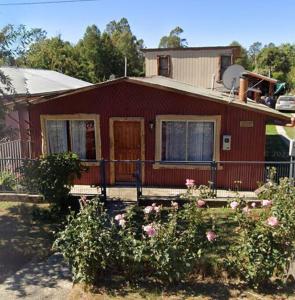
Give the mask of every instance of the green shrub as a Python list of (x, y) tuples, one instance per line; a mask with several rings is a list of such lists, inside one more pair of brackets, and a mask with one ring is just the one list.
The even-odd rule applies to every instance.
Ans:
[(21, 170), (24, 179), (22, 184), (30, 191), (40, 193), (44, 196), (45, 200), (49, 202), (54, 206), (62, 210), (67, 209), (67, 199), (75, 178), (79, 178), (81, 176), (81, 172), (84, 170), (80, 163), (78, 156), (72, 153), (63, 153), (59, 154), (53, 154), (42, 157), (37, 160), (29, 160), (25, 162)]
[(228, 260), (229, 264), (246, 282), (255, 287), (260, 287), (268, 283), (273, 276), (283, 279), (288, 263), (292, 258), (295, 248), (295, 192), (294, 183), (288, 179), (281, 179), (279, 186), (271, 182), (263, 194), (269, 198), (262, 200), (263, 211), (259, 214), (252, 211), (250, 207), (241, 199), (232, 202), (231, 206), (235, 211), (235, 217), (239, 225), (237, 229), (238, 237), (237, 241), (232, 246), (229, 253)]
[(8, 172), (1, 172), (0, 175), (0, 189), (4, 191), (14, 191), (17, 185), (17, 180), (16, 176), (12, 173)]
[(72, 267), (73, 276), (75, 282), (83, 282), (87, 284), (94, 283), (96, 277), (104, 272), (108, 273), (114, 266), (114, 257), (116, 250), (115, 241), (114, 224), (110, 224), (108, 215), (101, 204), (98, 199), (94, 199), (87, 204), (75, 217), (74, 213), (68, 216), (68, 224), (63, 231), (60, 232), (52, 248), (59, 250), (69, 262)]
[(116, 215), (114, 219), (109, 217), (97, 199), (90, 201), (78, 214), (75, 218), (73, 214), (69, 219), (69, 223), (65, 230), (60, 233), (55, 243), (55, 249), (59, 250), (70, 262), (73, 267), (74, 280), (93, 284), (97, 275), (105, 274), (109, 277), (113, 274), (121, 275), (131, 282), (140, 279), (148, 279), (159, 280), (164, 283), (174, 282), (183, 280), (192, 273), (198, 262), (208, 249), (216, 237), (214, 233), (209, 230), (210, 225), (205, 222), (202, 215), (204, 208), (199, 208), (194, 201), (179, 210), (176, 204), (169, 210), (165, 210), (160, 206), (153, 205), (147, 207), (143, 210), (137, 207), (129, 209), (125, 214)]

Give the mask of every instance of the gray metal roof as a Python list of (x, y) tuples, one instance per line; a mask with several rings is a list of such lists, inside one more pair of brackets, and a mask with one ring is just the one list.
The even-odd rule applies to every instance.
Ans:
[(210, 101), (232, 106), (247, 110), (255, 111), (272, 117), (279, 120), (290, 121), (290, 116), (280, 112), (265, 105), (257, 103), (249, 98), (246, 103), (239, 100), (238, 97), (229, 97), (229, 94), (215, 90), (213, 91), (209, 89), (201, 88), (165, 77), (159, 76), (153, 76), (151, 77), (125, 77), (109, 80), (92, 85), (93, 86), (84, 87), (71, 91), (62, 93), (56, 96), (42, 97), (37, 98), (30, 101), (31, 104), (57, 99), (66, 95), (78, 94), (88, 90), (97, 89), (109, 85), (124, 81), (136, 84), (144, 85), (156, 88), (179, 93), (198, 98), (203, 97)]
[[(66, 91), (70, 90), (84, 87), (91, 86), (92, 84), (63, 74), (55, 71), (38, 69), (23, 68), (9, 67), (1, 67), (0, 70), (10, 79), (14, 89), (17, 96), (28, 95), (39, 95), (46, 94), (54, 92)], [(0, 88), (4, 86), (0, 82)]]
[(144, 48), (140, 50), (143, 52), (149, 52), (168, 51), (181, 51), (194, 50), (198, 51), (203, 50), (217, 50), (236, 49), (241, 49), (241, 47), (239, 46), (205, 46), (203, 47), (187, 47), (161, 48)]
[(236, 106), (241, 108), (248, 109), (269, 115), (281, 119), (286, 119), (290, 120), (290, 116), (286, 114), (282, 113), (263, 104), (258, 103), (248, 98), (246, 103), (239, 100), (237, 96), (229, 97), (229, 94), (215, 90), (208, 89), (196, 87), (194, 86), (165, 77), (159, 76), (153, 76), (151, 77), (130, 77), (131, 81), (138, 82), (154, 86), (154, 87), (159, 86), (158, 87), (171, 89), (192, 95), (205, 97), (214, 101), (229, 105)]

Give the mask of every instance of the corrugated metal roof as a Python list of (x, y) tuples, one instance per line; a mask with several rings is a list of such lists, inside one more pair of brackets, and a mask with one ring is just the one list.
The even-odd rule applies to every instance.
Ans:
[(181, 82), (166, 77), (158, 76), (153, 76), (151, 77), (127, 77), (119, 78), (112, 80), (105, 81), (91, 86), (78, 89), (68, 92), (63, 93), (56, 96), (42, 97), (28, 101), (33, 104), (36, 103), (57, 99), (66, 95), (75, 94), (109, 85), (115, 84), (124, 81), (139, 84), (161, 89), (180, 93), (188, 95), (194, 97), (203, 97), (210, 101), (214, 101), (222, 104), (235, 106), (247, 110), (256, 111), (256, 112), (271, 116), (274, 118), (279, 120), (290, 121), (290, 116), (286, 114), (280, 112), (265, 105), (257, 103), (249, 98), (246, 104), (235, 97), (230, 98), (228, 94), (214, 90), (200, 88)]
[[(84, 87), (91, 86), (92, 84), (63, 74), (55, 71), (38, 69), (23, 68), (9, 67), (1, 67), (0, 70), (10, 79), (17, 96), (26, 95), (39, 95), (46, 94), (54, 92), (62, 91), (66, 91), (70, 90)], [(3, 86), (0, 82), (0, 87), (5, 87)]]
[(209, 89), (200, 88), (181, 82), (166, 77), (158, 76), (153, 76), (151, 77), (134, 77), (130, 78), (132, 81), (145, 83), (149, 85), (158, 86), (163, 88), (167, 88), (180, 91), (184, 93), (188, 93), (192, 95), (202, 96), (215, 101), (230, 105), (241, 107), (241, 108), (253, 110), (262, 113), (281, 119), (290, 120), (290, 116), (286, 114), (282, 113), (263, 104), (257, 103), (251, 99), (247, 99), (247, 104), (239, 100), (238, 97), (229, 97), (229, 94), (221, 92), (215, 90), (213, 91)]
[(202, 50), (208, 50), (225, 49), (239, 49), (242, 47), (238, 46), (207, 46), (203, 47), (186, 47), (168, 48), (144, 48), (140, 50), (143, 52), (161, 51), (178, 51), (195, 50), (197, 51)]

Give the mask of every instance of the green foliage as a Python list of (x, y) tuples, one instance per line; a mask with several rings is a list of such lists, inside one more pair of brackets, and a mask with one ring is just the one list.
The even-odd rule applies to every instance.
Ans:
[(102, 276), (103, 274), (124, 276), (128, 281), (136, 281), (140, 279), (150, 279), (159, 280), (164, 283), (183, 281), (194, 269), (210, 244), (206, 237), (206, 230), (209, 225), (204, 221), (203, 214), (204, 209), (198, 208), (193, 201), (180, 210), (175, 206), (169, 210), (165, 210), (160, 206), (155, 205), (147, 207), (143, 210), (137, 207), (132, 208), (123, 215), (118, 215), (113, 219), (109, 217), (96, 198), (86, 204), (77, 216), (71, 215), (69, 222), (64, 231), (60, 232), (54, 246), (58, 250), (67, 258), (73, 267), (74, 280), (79, 282), (94, 283), (98, 276)]
[(68, 224), (63, 231), (60, 232), (53, 246), (53, 248), (62, 252), (69, 262), (71, 264), (75, 282), (83, 282), (87, 284), (93, 283), (98, 275), (111, 270), (115, 267), (115, 261), (114, 256), (117, 250), (115, 246), (114, 232), (115, 224), (109, 224), (109, 218), (102, 205), (97, 199), (93, 199), (84, 209), (80, 211), (77, 215), (71, 214), (68, 218)]
[(273, 276), (283, 279), (285, 274), (287, 265), (293, 257), (295, 246), (295, 192), (294, 183), (287, 179), (282, 179), (279, 185), (269, 182), (268, 187), (264, 193), (264, 197), (266, 197), (267, 201), (262, 202), (263, 208), (263, 212), (258, 215), (252, 212), (242, 199), (237, 199), (238, 206), (235, 210), (235, 217), (239, 224), (237, 229), (238, 239), (231, 247), (228, 258), (229, 265), (248, 283), (255, 287), (261, 287), (269, 282)]
[(262, 49), (257, 58), (258, 66), (259, 71), (265, 74), (266, 75), (272, 75), (277, 78), (281, 80), (285, 80), (286, 78), (287, 73), (289, 72), (291, 67), (291, 63), (289, 57), (281, 47), (266, 47)]
[(0, 189), (4, 191), (11, 191), (15, 190), (15, 189), (17, 185), (17, 180), (16, 176), (12, 173), (8, 172), (1, 172), (0, 175)]
[(71, 186), (73, 186), (74, 179), (81, 176), (83, 169), (77, 155), (72, 153), (62, 153), (58, 154), (52, 154), (42, 157), (38, 160), (27, 160), (21, 170), (24, 179), (22, 184), (30, 191), (37, 191), (41, 193), (47, 201), (57, 208), (63, 210), (68, 207), (67, 200)]
[(245, 69), (249, 69), (250, 68), (250, 64), (248, 55), (247, 50), (243, 47), (242, 46), (239, 42), (235, 41), (234, 40), (231, 44), (230, 42), (230, 46), (240, 46), (241, 48), (240, 56), (236, 59), (235, 63), (238, 64), (242, 65)]
[(177, 26), (172, 30), (171, 31), (168, 36), (163, 36), (160, 40), (159, 44), (159, 48), (182, 48), (187, 46), (187, 40), (183, 38), (182, 38), (179, 36), (183, 33), (183, 29)]
[(77, 61), (78, 57), (73, 46), (68, 42), (63, 41), (60, 36), (44, 39), (31, 45), (31, 46), (26, 55), (21, 58), (22, 65), (28, 66), (34, 68), (39, 68), (58, 71), (63, 73), (67, 75), (74, 76), (77, 74), (79, 66)]
[(19, 64), (28, 67), (48, 69), (53, 70), (94, 83), (108, 79), (113, 74), (118, 77), (124, 76), (124, 57), (127, 57), (128, 71), (128, 76), (138, 76), (143, 74), (143, 57), (141, 51), (144, 45), (141, 39), (138, 40), (132, 32), (129, 24), (127, 18), (123, 18), (117, 22), (112, 20), (106, 27), (106, 29), (102, 34), (96, 25), (88, 26), (82, 39), (75, 45), (63, 40), (60, 36), (45, 39), (41, 39), (30, 45), (28, 51), (19, 58)]

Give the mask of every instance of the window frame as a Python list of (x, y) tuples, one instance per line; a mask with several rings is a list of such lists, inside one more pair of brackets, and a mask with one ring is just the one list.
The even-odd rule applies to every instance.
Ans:
[(100, 122), (100, 116), (97, 114), (59, 114), (55, 115), (40, 115), (41, 131), (42, 150), (42, 154), (49, 154), (48, 143), (48, 133), (47, 129), (46, 122), (51, 120), (54, 121), (94, 121), (95, 135), (95, 149), (96, 159), (94, 160), (81, 159), (82, 164), (88, 166), (94, 166), (99, 165), (99, 160), (101, 160), (101, 145)]
[[(171, 56), (169, 55), (158, 55), (157, 58), (157, 75), (160, 76), (167, 77), (171, 77)], [(167, 59), (168, 69), (168, 74), (167, 76), (163, 75), (160, 74), (160, 59), (163, 58)]]
[(230, 59), (230, 65), (228, 67), (232, 65), (233, 63), (233, 55), (227, 54), (222, 54), (224, 55), (220, 55), (219, 58), (219, 79), (221, 82), (223, 74), (226, 69), (223, 72), (222, 74), (222, 58), (225, 57), (229, 57)]
[(214, 136), (213, 141), (214, 139), (213, 152), (213, 161), (220, 161), (220, 144), (221, 122), (221, 115), (213, 115), (209, 116), (205, 115), (204, 116), (198, 115), (157, 115), (156, 118), (156, 131), (155, 154), (155, 159), (156, 163), (154, 164), (154, 168), (170, 168), (193, 169), (201, 169), (206, 170), (211, 168), (204, 163), (204, 165), (200, 164), (198, 165), (191, 161), (183, 162), (183, 164), (177, 164), (172, 161), (162, 161), (162, 123), (166, 121), (173, 121), (178, 122), (176, 121), (197, 122), (214, 122)]

